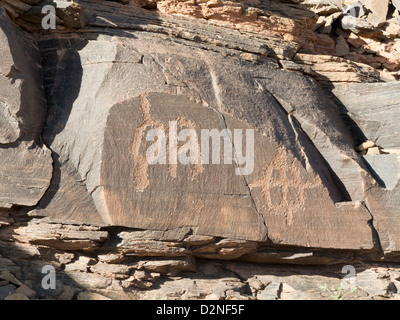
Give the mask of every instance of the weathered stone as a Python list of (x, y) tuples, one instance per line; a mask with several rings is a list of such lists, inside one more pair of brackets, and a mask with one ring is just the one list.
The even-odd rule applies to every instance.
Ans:
[(72, 300), (77, 290), (76, 288), (66, 285), (64, 287), (63, 285), (63, 290), (62, 294), (57, 297), (57, 300)]
[(361, 18), (365, 16), (367, 10), (364, 6), (364, 5), (363, 1), (357, 0), (345, 0), (341, 2), (345, 5), (342, 8), (343, 13), (354, 17)]
[[(70, 72), (65, 73), (61, 76), (66, 83), (73, 83), (76, 75), (85, 74), (91, 77), (102, 77), (108, 74), (106, 82), (83, 82), (79, 92), (69, 92), (77, 98), (74, 103), (69, 102), (54, 79), (48, 78), (46, 89), (49, 94), (50, 109), (44, 132), (44, 140), (57, 152), (61, 152), (60, 159), (66, 158), (81, 176), (86, 177), (85, 183), (104, 222), (108, 224), (121, 225), (138, 228), (166, 230), (183, 227), (192, 227), (196, 234), (242, 238), (250, 240), (265, 240), (267, 235), (263, 220), (270, 224), (274, 240), (278, 242), (298, 241), (299, 237), (287, 230), (287, 223), (296, 228), (304, 235), (303, 218), (291, 223), (291, 213), (286, 217), (273, 213), (266, 210), (266, 190), (272, 186), (261, 188), (263, 173), (269, 175), (266, 164), (278, 162), (280, 167), (285, 168), (303, 147), (297, 145), (294, 150), (276, 149), (278, 141), (287, 143), (296, 136), (296, 125), (292, 126), (281, 105), (293, 105), (305, 97), (293, 95), (293, 102), (285, 102), (280, 97), (283, 93), (275, 88), (282, 88), (283, 79), (289, 76), (315, 91), (315, 96), (306, 105), (315, 104), (316, 108), (325, 108), (322, 103), (318, 104), (317, 97), (320, 93), (314, 85), (291, 73), (285, 73), (272, 67), (268, 70), (233, 60), (225, 61), (218, 55), (205, 56), (196, 54), (198, 49), (177, 45), (176, 50), (158, 43), (159, 51), (146, 52), (154, 40), (138, 35), (141, 39), (129, 54), (123, 48), (135, 46), (136, 40), (131, 38), (129, 44), (120, 38), (106, 38), (93, 42), (83, 36), (73, 40), (71, 44), (80, 50), (81, 62), (77, 61), (72, 54), (57, 58), (61, 65), (68, 64)], [(152, 127), (167, 128), (175, 118), (181, 128), (193, 124), (199, 137), (201, 129), (215, 128), (219, 131), (225, 127), (243, 130), (257, 128), (255, 146), (256, 150), (271, 150), (263, 155), (256, 155), (254, 173), (248, 177), (235, 175), (235, 166), (209, 166), (197, 164), (192, 167), (177, 165), (163, 165), (147, 166), (143, 163), (145, 131)], [(330, 210), (337, 211), (328, 193), (335, 194), (336, 186), (331, 182), (318, 182), (318, 172), (326, 171), (322, 179), (329, 176), (324, 165), (312, 165), (316, 173), (307, 173), (299, 162), (287, 174), (299, 176), (293, 183), (299, 183), (299, 188), (311, 188), (312, 181), (321, 186)], [(87, 103), (87, 96), (96, 96), (104, 110), (96, 110), (102, 122), (86, 126), (79, 145), (65, 138), (80, 128), (82, 119), (91, 123), (97, 117), (88, 117), (89, 109), (77, 107)], [(133, 73), (143, 75), (139, 86), (134, 90), (129, 89), (132, 96), (126, 97), (123, 85), (116, 91), (113, 84), (122, 76)], [(277, 132), (288, 132), (274, 139), (272, 143), (261, 133), (270, 130), (267, 123), (283, 126)], [(95, 58), (89, 56), (98, 45), (110, 48)], [(175, 189), (184, 190), (187, 194), (181, 198), (170, 197), (170, 192)], [(314, 152), (305, 135), (300, 143), (306, 147), (310, 155)], [(153, 193), (153, 185), (157, 190), (159, 199), (156, 203), (147, 200)], [(55, 44), (49, 40), (41, 43), (42, 50)], [(241, 92), (231, 93), (229, 89), (234, 82)], [(146, 88), (157, 89), (167, 93), (146, 93)], [(113, 101), (125, 101), (115, 105), (107, 100), (112, 90)], [(306, 234), (318, 234), (325, 224)], [(104, 152), (100, 155), (95, 146), (104, 146)], [(226, 74), (226, 67), (235, 70), (236, 74)], [(309, 187), (301, 180), (310, 175)], [(344, 215), (332, 214), (333, 219), (344, 219)], [(188, 69), (186, 62), (190, 55), (192, 70)], [(368, 225), (362, 223), (366, 235), (370, 233)], [(186, 97), (196, 97), (202, 104), (191, 101)], [(121, 200), (133, 197), (137, 199), (134, 203)], [(244, 113), (242, 104), (253, 106)], [(63, 125), (62, 120), (70, 112), (68, 122)], [(174, 208), (172, 215), (165, 212), (165, 208)], [(170, 92), (180, 87), (178, 97)], [(179, 83), (180, 77), (185, 79), (186, 87)], [(314, 246), (324, 246), (319, 240), (315, 240)], [(153, 218), (139, 212), (152, 212)], [(279, 103), (269, 92), (279, 96)], [(317, 162), (321, 162), (321, 158), (310, 156)], [(50, 55), (51, 49), (45, 49), (45, 55)], [(225, 182), (211, 183), (206, 181), (216, 181), (221, 179)], [(114, 68), (119, 72), (107, 71), (109, 67)], [(56, 130), (60, 126), (65, 128), (61, 133)], [(116, 63), (112, 61), (125, 61), (134, 63)], [(280, 238), (284, 234), (293, 240)], [(193, 64), (193, 56), (198, 56), (197, 61)], [(164, 66), (161, 74), (158, 63)], [(60, 43), (71, 43), (68, 38)], [(221, 123), (221, 113), (226, 120)], [(240, 208), (241, 215), (234, 213)], [(208, 218), (209, 212), (213, 215), (213, 219)], [(304, 239), (303, 244), (312, 242)], [(257, 81), (250, 80), (257, 75)], [(271, 122), (273, 113), (276, 120)], [(168, 60), (163, 52), (168, 52)], [(175, 68), (184, 64), (185, 68)], [(98, 70), (105, 68), (103, 74)], [(168, 114), (164, 111), (168, 105)], [(297, 188), (293, 185), (286, 188)], [(235, 224), (228, 223), (235, 220)]]
[(389, 22), (383, 25), (384, 34), (390, 38), (397, 38), (397, 40), (400, 36), (400, 25), (396, 23), (391, 23)]
[(245, 284), (236, 278), (221, 277), (220, 279), (197, 279), (199, 278), (191, 279), (177, 279), (173, 281), (165, 281), (156, 289), (150, 290), (143, 294), (143, 299), (180, 299), (182, 295), (180, 292), (184, 287), (185, 293), (182, 299), (201, 299), (213, 294), (221, 298), (225, 299), (227, 290), (233, 290), (237, 292), (243, 291), (245, 287)]
[(4, 271), (0, 273), (0, 279), (6, 280), (7, 281), (15, 285), (20, 286), (23, 284), (17, 279), (16, 279), (14, 275), (7, 271)]
[(186, 258), (188, 259), (160, 260), (154, 260), (142, 261), (138, 263), (138, 267), (153, 272), (164, 273), (171, 272), (175, 273), (185, 271), (189, 271), (194, 272), (196, 269), (195, 264), (193, 259)]
[(357, 273), (356, 284), (357, 286), (366, 292), (371, 296), (385, 296), (387, 295), (390, 282), (386, 280), (381, 278), (381, 275), (377, 269), (371, 269), (363, 271)]
[(226, 260), (230, 260), (239, 258), (246, 254), (251, 253), (257, 249), (258, 245), (257, 243), (244, 241), (237, 241), (225, 239), (215, 243), (199, 247), (192, 250), (193, 255), (200, 258), (206, 258)]
[(210, 294), (206, 296), (205, 296), (204, 300), (223, 300), (224, 298), (224, 297), (218, 294), (213, 293), (211, 294)]
[(370, 23), (375, 27), (379, 27), (380, 25), (386, 21), (386, 19), (374, 13), (370, 13), (367, 17), (366, 20)]
[(29, 287), (29, 286), (22, 284), (14, 291), (17, 293), (22, 294), (28, 298), (33, 299), (35, 297), (36, 293), (36, 292)]
[(371, 11), (382, 19), (385, 20), (387, 19), (389, 7), (389, 0), (366, 0), (364, 4), (367, 8), (371, 10)]
[(138, 299), (138, 295), (136, 291), (125, 292), (123, 288), (121, 287), (116, 287), (118, 288), (113, 288), (110, 290), (106, 289), (102, 289), (96, 290), (97, 292), (98, 293), (107, 298), (113, 300), (119, 300), (123, 301), (130, 300), (136, 300)]
[(90, 266), (96, 263), (96, 261), (95, 259), (83, 256), (79, 256), (79, 258), (75, 261), (73, 263), (69, 263), (65, 265), (64, 270), (69, 271), (80, 271), (84, 272), (88, 271), (89, 266)]
[[(398, 122), (398, 113), (395, 106), (398, 105), (398, 84), (393, 84), (355, 84), (342, 86), (338, 85), (332, 91), (342, 104), (342, 114), (350, 116), (352, 120), (349, 125), (356, 139), (361, 142), (367, 138), (383, 149), (399, 148), (400, 142), (393, 133), (399, 131)], [(379, 235), (380, 242), (384, 251), (396, 251), (399, 245), (399, 239), (395, 230), (398, 223), (398, 218), (395, 212), (398, 212), (399, 200), (398, 156), (381, 154), (377, 156), (366, 156), (365, 160), (369, 171), (377, 182), (366, 194), (369, 210), (374, 219), (374, 225)]]
[(348, 44), (346, 40), (343, 36), (339, 36), (336, 41), (336, 45), (335, 49), (336, 55), (343, 57), (344, 56), (348, 55), (350, 51)]
[(18, 20), (24, 27), (30, 30), (41, 30), (37, 25), (41, 26), (41, 22), (45, 16), (42, 12), (42, 8), (45, 6), (51, 6), (55, 8), (56, 18), (56, 28), (60, 30), (61, 29), (66, 27), (69, 28), (82, 28), (88, 23), (88, 18), (85, 12), (79, 3), (69, 1), (57, 0), (48, 0), (44, 1), (36, 1), (32, 7), (22, 9), (19, 11)]
[(129, 277), (131, 268), (122, 264), (121, 264), (120, 264), (98, 263), (90, 267), (90, 270), (95, 273), (105, 276), (109, 278), (118, 279), (123, 280), (121, 279), (126, 279)]
[(349, 37), (347, 38), (347, 42), (351, 44), (353, 47), (357, 49), (361, 47), (365, 44), (367, 44), (362, 39), (353, 33), (350, 33)]
[(259, 291), (264, 289), (265, 287), (265, 286), (261, 281), (256, 278), (252, 278), (248, 280), (248, 283), (254, 290)]
[(329, 34), (332, 32), (333, 25), (336, 20), (340, 17), (342, 13), (341, 12), (337, 12), (327, 17), (324, 17), (322, 21), (318, 20), (317, 23), (318, 24), (319, 23), (323, 26), (318, 27), (317, 30), (317, 31), (322, 33)]
[[(96, 226), (102, 226), (106, 225), (99, 215), (93, 200), (87, 190), (78, 173), (70, 165), (66, 164), (61, 165), (59, 159), (55, 158), (53, 164), (53, 176), (49, 187), (36, 208), (28, 213), (32, 217), (38, 216), (40, 217), (52, 215), (48, 219), (49, 222), (60, 223), (75, 223), (88, 224)], [(84, 212), (84, 216), (81, 214)]]
[(111, 299), (104, 296), (100, 294), (93, 292), (89, 292), (85, 291), (78, 294), (77, 299), (78, 300), (111, 300)]
[(0, 146), (0, 161), (2, 165), (0, 169), (0, 207), (8, 207), (12, 205), (33, 206), (37, 204), (46, 191), (49, 186), (52, 175), (52, 162), (50, 150), (45, 146), (38, 146), (31, 142), (19, 142), (17, 147), (8, 147)]
[(191, 229), (187, 227), (172, 229), (163, 231), (159, 230), (133, 230), (125, 231), (118, 233), (117, 237), (127, 241), (146, 240), (164, 241), (171, 242), (181, 242), (191, 233)]
[(383, 152), (381, 152), (381, 148), (379, 147), (372, 147), (374, 148), (369, 148), (367, 151), (367, 156), (374, 155), (379, 155)]
[(215, 241), (216, 238), (211, 236), (193, 235), (190, 235), (183, 240), (184, 243), (191, 246), (198, 246), (208, 244), (214, 241)]
[(304, 300), (305, 296), (306, 295), (302, 292), (295, 289), (289, 285), (285, 283), (283, 283), (281, 289), (280, 296), (280, 300)]
[(297, 250), (293, 248), (289, 249), (284, 249), (264, 247), (241, 257), (240, 261), (246, 261), (255, 263), (270, 264), (293, 265), (328, 265), (334, 263), (346, 263), (355, 258), (351, 253), (348, 257), (344, 255), (338, 256), (333, 254), (332, 252), (324, 254), (323, 251), (319, 253), (309, 249), (302, 248)]
[(21, 293), (14, 293), (10, 295), (5, 298), (4, 300), (30, 300), (27, 296)]
[[(42, 84), (41, 61), (39, 51), (34, 41), (15, 26), (9, 19), (4, 9), (0, 7), (0, 58), (1, 62), (0, 75), (0, 158), (2, 165), (0, 172), (0, 207), (9, 207), (14, 205), (29, 206), (36, 205), (47, 189), (49, 185), (52, 173), (50, 150), (29, 140), (38, 138), (43, 124), (46, 106)], [(24, 141), (16, 141), (24, 137)], [(14, 47), (17, 42), (19, 47)]]
[[(370, 156), (366, 157), (368, 162), (371, 162), (371, 170), (373, 172), (380, 187), (376, 187), (368, 191), (367, 196), (369, 204), (369, 209), (374, 218), (374, 226), (378, 233), (381, 246), (383, 250), (387, 253), (399, 251), (400, 239), (396, 230), (399, 222), (399, 218), (397, 214), (400, 203), (400, 187), (398, 171), (387, 171), (390, 168), (398, 170), (399, 166), (399, 156), (380, 155), (378, 156)], [(370, 157), (378, 158), (374, 161), (371, 161)], [(389, 158), (380, 158), (384, 156)]]
[(0, 42), (2, 45), (0, 48), (0, 119), (1, 126), (0, 133), (0, 144), (15, 142), (20, 136), (37, 139), (39, 137), (45, 116), (46, 105), (46, 101), (43, 90), (41, 67), (41, 59), (39, 51), (35, 42), (30, 36), (24, 33), (11, 22), (4, 9), (0, 6)]
[[(76, 2), (54, 1), (64, 4), (63, 17), (58, 7), (57, 31), (43, 31), (41, 25), (43, 3), (38, 0), (0, 0), (16, 26), (4, 14), (2, 22), (0, 82), (0, 153), (0, 207), (0, 273), (8, 275), (0, 287), (15, 285), (11, 297), (47, 299), (142, 299), (330, 299), (336, 297), (320, 290), (323, 284), (335, 291), (343, 277), (341, 266), (368, 261), (361, 269), (376, 273), (366, 278), (351, 298), (398, 298), (399, 277), (386, 275), (387, 267), (377, 270), (371, 269), (371, 261), (399, 261), (399, 146), (396, 139), (397, 107), (396, 85), (378, 83), (365, 88), (346, 90), (338, 94), (339, 109), (309, 76), (340, 92), (335, 82), (370, 82), (395, 81), (400, 64), (397, 52), (398, 16), (385, 22), (375, 12), (388, 9), (376, 6), (370, 16), (360, 1), (248, 1), (244, 2), (152, 0), (126, 2), (82, 0)], [(243, 148), (230, 135), (224, 142), (235, 151), (227, 157), (221, 151), (220, 160), (233, 160), (231, 164), (183, 163), (146, 164), (150, 129), (164, 129), (169, 162), (174, 140), (172, 122), (180, 129), (194, 129), (199, 138), (203, 129), (254, 130), (254, 147), (247, 138)], [(56, 290), (46, 290), (41, 286), (43, 265), (56, 267)], [(254, 150), (254, 168), (248, 172), (238, 166), (239, 152)], [(342, 30), (336, 20), (343, 10), (349, 28), (358, 34)], [(375, 146), (365, 147), (357, 154), (357, 146), (369, 138)], [(19, 30), (16, 25), (33, 32), (35, 39)], [(21, 47), (14, 49), (13, 39), (23, 39)], [(43, 115), (47, 106), (47, 119), (42, 133)], [(193, 150), (200, 151), (201, 144), (197, 140)], [(324, 16), (318, 21), (314, 11)], [(181, 139), (179, 148), (188, 141)]]
[(366, 141), (362, 143), (362, 144), (357, 147), (356, 146), (356, 150), (360, 152), (365, 151), (369, 150), (368, 149), (376, 147), (376, 145), (373, 141), (369, 140), (366, 140)]
[(101, 254), (103, 255), (98, 255), (98, 260), (101, 262), (113, 264), (111, 263), (119, 263), (123, 261), (125, 259), (123, 255), (121, 254)]
[(108, 233), (105, 231), (100, 231), (97, 227), (65, 225), (40, 223), (31, 223), (27, 226), (21, 227), (15, 230), (14, 238), (22, 242), (27, 242), (39, 245), (43, 245), (66, 250), (80, 250), (89, 249), (93, 247), (99, 246), (100, 243), (108, 239)]
[(304, 69), (304, 73), (309, 75), (321, 82), (329, 83), (344, 82), (348, 83), (357, 82), (377, 82), (380, 78), (380, 74), (372, 67), (363, 63), (359, 63), (348, 60), (341, 57), (322, 55), (301, 54), (297, 54), (294, 60), (297, 64), (308, 66), (310, 71)]
[[(299, 43), (284, 40), (277, 36), (288, 32), (287, 28), (277, 29), (272, 30), (272, 36), (265, 36), (266, 31), (271, 30), (271, 26), (276, 24), (275, 19), (282, 19), (279, 13), (269, 18), (270, 10), (255, 21), (247, 18), (243, 20), (239, 18), (236, 24), (231, 22), (228, 29), (226, 22), (219, 19), (211, 19), (207, 17), (207, 23), (194, 23), (189, 19), (185, 20), (173, 18), (173, 14), (177, 13), (182, 16), (188, 13), (193, 16), (193, 10), (185, 11), (187, 5), (191, 6), (190, 2), (172, 1), (167, 0), (158, 3), (157, 8), (160, 12), (167, 14), (162, 20), (157, 16), (142, 13), (137, 19), (131, 19), (132, 15), (136, 13), (135, 7), (127, 7), (123, 8), (110, 2), (105, 11), (103, 4), (85, 0), (80, 3), (89, 16), (89, 24), (93, 26), (130, 28), (159, 33), (171, 34), (177, 37), (202, 43), (214, 44), (218, 46), (277, 57), (283, 57), (288, 58), (293, 57), (299, 48)], [(285, 7), (277, 6), (272, 1), (270, 5), (290, 17), (283, 20), (287, 23), (297, 25), (297, 39), (301, 41), (300, 37), (301, 31), (316, 20), (314, 14), (302, 8), (294, 8), (284, 5)], [(248, 33), (249, 38), (238, 37), (237, 29)], [(200, 7), (205, 3), (193, 4), (202, 16), (202, 12)], [(229, 9), (226, 13), (230, 14)], [(180, 31), (184, 28), (185, 32)]]
[(378, 29), (371, 23), (366, 20), (360, 18), (354, 17), (350, 15), (347, 15), (343, 17), (341, 21), (341, 25), (344, 30), (350, 30), (354, 33), (360, 36), (364, 36), (366, 37), (379, 39), (383, 39), (383, 32), (379, 29)]
[(24, 2), (30, 5), (36, 5), (42, 2), (43, 1), (45, 0), (21, 0)]
[(266, 288), (261, 291), (258, 293), (257, 294), (257, 300), (277, 300), (279, 296), (279, 291), (281, 290), (281, 286), (282, 284), (278, 282), (271, 282), (267, 284)]
[(69, 263), (75, 258), (75, 254), (73, 253), (63, 253), (61, 254), (57, 253), (56, 252), (55, 257), (61, 264), (65, 264)]
[(10, 225), (14, 223), (14, 219), (10, 217), (10, 215), (9, 211), (1, 211), (0, 209), (0, 226), (5, 226)]
[(20, 137), (21, 132), (19, 123), (17, 119), (10, 114), (10, 111), (6, 104), (0, 101), (0, 144), (6, 144), (14, 142)]
[(10, 295), (12, 295), (15, 291), (15, 287), (14, 285), (8, 284), (9, 285), (1, 286), (0, 289), (0, 300), (3, 300)]
[(343, 85), (335, 84), (332, 91), (344, 108), (341, 109), (341, 112), (350, 116), (352, 120), (351, 129), (360, 145), (364, 141), (365, 137), (372, 141), (377, 145), (383, 148), (395, 148), (400, 146), (400, 136), (392, 133), (400, 131), (398, 106), (400, 99), (400, 86), (396, 83), (378, 83), (374, 84), (345, 84)]
[(132, 240), (128, 237), (125, 237), (123, 233), (121, 233), (122, 241), (115, 246), (119, 248), (124, 252), (132, 256), (186, 256), (189, 251), (179, 243), (147, 240)]
[(79, 284), (79, 287), (89, 290), (105, 289), (111, 287), (113, 283), (113, 280), (103, 276), (95, 274), (89, 273), (85, 273), (77, 271), (66, 271), (67, 279), (64, 280), (66, 284), (73, 287)]
[(321, 16), (325, 16), (336, 12), (341, 12), (341, 10), (343, 2), (342, 0), (336, 0), (332, 1), (328, 0), (306, 0), (301, 2), (308, 8), (316, 13)]
[[(67, 27), (77, 28), (81, 28), (85, 26), (88, 21), (88, 17), (83, 9), (78, 3), (74, 2), (63, 1), (57, 0), (53, 0), (50, 2), (55, 3), (56, 11), (57, 16), (62, 20), (63, 24)], [(43, 4), (46, 5), (46, 3)]]
[[(12, 235), (8, 235), (7, 234), (6, 239), (1, 239), (6, 241), (0, 241), (0, 249), (4, 256), (11, 257), (17, 259), (23, 259), (36, 258), (40, 256), (40, 252), (36, 246), (24, 243), (13, 243), (13, 246), (9, 246), (9, 242), (14, 240), (13, 239)], [(13, 272), (12, 268), (10, 269), (4, 269)], [(2, 238), (2, 231), (0, 234), (0, 238)]]

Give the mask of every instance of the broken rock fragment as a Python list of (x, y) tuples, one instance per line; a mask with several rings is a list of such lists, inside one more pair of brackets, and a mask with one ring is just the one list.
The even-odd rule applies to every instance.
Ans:
[(45, 117), (46, 103), (43, 90), (40, 53), (35, 41), (10, 21), (4, 9), (0, 7), (0, 120), (0, 207), (7, 208), (14, 206), (35, 206), (45, 193), (50, 183), (53, 171), (51, 153), (49, 149), (41, 143), (39, 137)]

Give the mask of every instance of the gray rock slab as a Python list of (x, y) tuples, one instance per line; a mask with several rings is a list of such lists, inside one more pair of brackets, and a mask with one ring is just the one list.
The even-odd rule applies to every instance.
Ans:
[(400, 156), (394, 155), (379, 155), (363, 156), (368, 166), (373, 173), (376, 179), (383, 187), (389, 191), (395, 189), (400, 179)]
[[(361, 131), (358, 138), (362, 140), (368, 139), (374, 142), (383, 148), (400, 148), (400, 84), (396, 83), (372, 83), (370, 84), (335, 84), (332, 92), (342, 105), (341, 113), (348, 115), (354, 122), (350, 125), (357, 137), (357, 130)], [(357, 140), (360, 144), (364, 141)]]
[(43, 146), (38, 146), (31, 142), (21, 142), (17, 147), (0, 147), (0, 162), (2, 165), (0, 168), (0, 207), (9, 207), (10, 205), (29, 206), (33, 206), (37, 204), (44, 194), (49, 186), (53, 171), (51, 153), (47, 147)]
[[(44, 61), (45, 89), (48, 95), (49, 107), (43, 134), (44, 141), (77, 175), (63, 186), (63, 192), (74, 189), (74, 181), (82, 181), (87, 191), (82, 188), (80, 192), (90, 195), (101, 219), (107, 224), (145, 229), (162, 230), (190, 227), (195, 234), (261, 241), (269, 239), (275, 243), (334, 248), (373, 248), (369, 222), (371, 218), (367, 210), (356, 201), (338, 206), (334, 204), (347, 198), (335, 180), (332, 170), (325, 162), (330, 160), (322, 150), (333, 143), (342, 156), (353, 158), (355, 152), (336, 109), (326, 107), (328, 101), (320, 87), (315, 83), (295, 73), (282, 71), (268, 63), (260, 65), (227, 57), (216, 52), (208, 51), (185, 42), (176, 43), (162, 35), (116, 31), (107, 35), (94, 33), (45, 39), (39, 42)], [(199, 137), (202, 129), (254, 130), (254, 169), (247, 174), (236, 174), (235, 162), (229, 165), (183, 164), (146, 164), (146, 152), (151, 143), (145, 140), (150, 129), (160, 129), (167, 132), (171, 121), (175, 121), (180, 129), (194, 129)], [(46, 214), (52, 219), (61, 219), (60, 212), (48, 210)], [(86, 216), (75, 211), (77, 215), (67, 212), (63, 214), (81, 220)], [(57, 207), (62, 198), (55, 195), (51, 206)], [(352, 159), (353, 169), (359, 170), (360, 164)], [(356, 173), (358, 183), (363, 184), (361, 173)], [(243, 140), (245, 151), (248, 140)]]
[(0, 131), (0, 143), (6, 144), (14, 142), (21, 136), (37, 139), (41, 131), (45, 116), (46, 106), (46, 100), (44, 95), (41, 68), (41, 57), (35, 41), (11, 22), (4, 9), (0, 7), (0, 115), (0, 123), (2, 123)]
[(0, 289), (0, 300), (3, 300), (8, 296), (15, 293), (15, 286), (10, 284), (9, 285), (1, 286)]

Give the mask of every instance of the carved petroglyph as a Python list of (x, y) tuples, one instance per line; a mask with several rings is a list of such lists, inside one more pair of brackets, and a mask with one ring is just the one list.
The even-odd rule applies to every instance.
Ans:
[(271, 163), (264, 168), (262, 175), (249, 184), (250, 188), (260, 188), (262, 194), (265, 202), (265, 209), (275, 215), (284, 215), (286, 225), (291, 226), (294, 222), (294, 217), (297, 212), (304, 210), (305, 206), (306, 190), (311, 189), (316, 186), (321, 184), (321, 179), (317, 176), (312, 180), (305, 179), (301, 174), (298, 160), (284, 148), (278, 148), (277, 152)]
[[(151, 119), (150, 110), (151, 106), (147, 96), (144, 94), (140, 96), (140, 108), (142, 112), (143, 123), (135, 129), (133, 139), (131, 145), (131, 153), (134, 163), (134, 187), (135, 191), (142, 192), (149, 186), (148, 169), (149, 165), (158, 158), (162, 149), (164, 143), (166, 152), (165, 158), (168, 159), (168, 167), (167, 172), (174, 180), (177, 176), (177, 171), (178, 159), (182, 153), (194, 152), (191, 156), (196, 158), (191, 171), (191, 180), (193, 181), (200, 174), (204, 171), (201, 158), (201, 152), (200, 145), (197, 138), (189, 137), (186, 141), (182, 141), (181, 136), (182, 130), (178, 136), (178, 129), (186, 128), (194, 132), (195, 128), (195, 124), (192, 120), (188, 119), (181, 115), (170, 123), (166, 130), (166, 134), (164, 134), (164, 124), (160, 121)], [(155, 140), (157, 153), (149, 156), (149, 152), (143, 151), (141, 148), (144, 138), (148, 141), (149, 137), (145, 137), (146, 131), (149, 128), (154, 129), (158, 129), (161, 137), (156, 136), (150, 138)]]
[(134, 132), (134, 136), (131, 145), (131, 153), (134, 163), (134, 178), (135, 176), (134, 186), (135, 190), (139, 192), (143, 192), (149, 184), (148, 173), (148, 168), (149, 164), (145, 156), (146, 155), (141, 154), (140, 149), (144, 136), (146, 129), (150, 127), (155, 129), (159, 129), (163, 130), (164, 128), (163, 124), (159, 121), (152, 120), (150, 113), (150, 104), (148, 100), (146, 95), (140, 95), (140, 107), (142, 112), (143, 122), (140, 126), (136, 128)]

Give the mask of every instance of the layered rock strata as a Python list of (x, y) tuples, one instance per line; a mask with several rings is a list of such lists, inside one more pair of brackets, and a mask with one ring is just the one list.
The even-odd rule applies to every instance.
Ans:
[[(151, 298), (163, 295), (169, 298), (270, 299), (325, 297), (321, 290), (304, 288), (302, 276), (293, 274), (291, 267), (284, 267), (295, 277), (289, 283), (280, 278), (284, 272), (273, 279), (253, 264), (332, 265), (313, 278), (327, 282), (325, 276), (343, 264), (356, 265), (361, 276), (357, 298), (392, 297), (397, 293), (397, 268), (382, 268), (379, 261), (398, 263), (399, 145), (397, 141), (398, 105), (398, 57), (396, 51), (396, 3), (388, 4), (386, 16), (371, 4), (363, 5), (340, 2), (317, 6), (311, 1), (198, 2), (165, 1), (120, 3), (112, 1), (0, 1), (2, 59), (0, 107), (0, 197), (1, 297), (77, 299), (115, 298)], [(205, 159), (202, 135), (216, 129), (222, 151)], [(50, 292), (40, 287), (43, 265), (55, 266), (58, 276), (57, 290)], [(56, 30), (42, 30), (43, 5), (56, 5)], [(148, 164), (148, 149), (156, 143), (165, 151), (164, 162)], [(385, 20), (372, 28), (365, 25), (372, 13)], [(206, 285), (193, 279), (218, 275)], [(355, 148), (367, 140), (374, 143), (363, 150)], [(382, 284), (378, 279), (381, 273), (390, 274)], [(158, 141), (147, 138), (158, 129)], [(364, 27), (347, 24), (353, 18)], [(364, 285), (371, 278), (375, 291)], [(312, 270), (302, 266), (303, 276)], [(385, 47), (379, 64), (380, 46)], [(179, 136), (186, 129), (192, 136)], [(165, 284), (152, 291), (154, 283)]]

